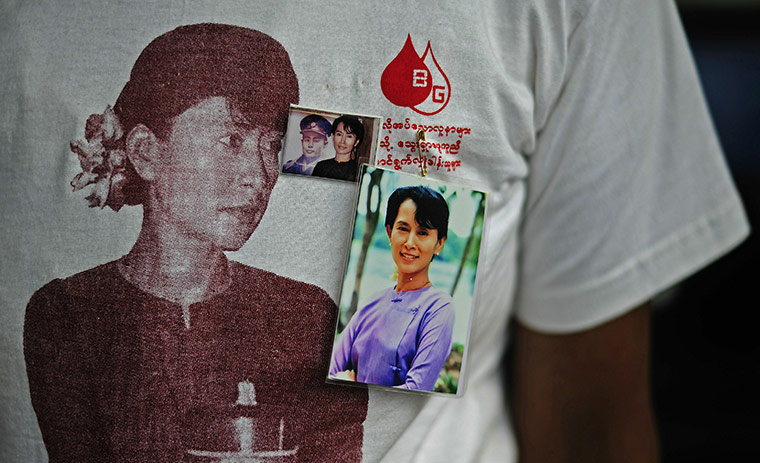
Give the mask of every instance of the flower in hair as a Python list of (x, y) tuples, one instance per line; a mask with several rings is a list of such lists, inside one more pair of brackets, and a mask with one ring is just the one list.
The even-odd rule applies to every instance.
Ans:
[(85, 140), (78, 139), (70, 142), (71, 151), (77, 154), (82, 171), (74, 177), (70, 183), (74, 191), (78, 191), (89, 185), (94, 185), (90, 193), (85, 199), (89, 202), (89, 206), (102, 208), (107, 205), (117, 212), (124, 203), (122, 188), (127, 179), (126, 172), (126, 157), (123, 138), (124, 132), (116, 114), (109, 104), (102, 114), (93, 114), (87, 119), (85, 130)]

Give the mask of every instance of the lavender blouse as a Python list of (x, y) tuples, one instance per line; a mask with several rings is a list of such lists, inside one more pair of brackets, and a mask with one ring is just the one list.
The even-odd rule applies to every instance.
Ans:
[(398, 387), (408, 389), (432, 391), (443, 366), (450, 353), (455, 316), (452, 300), (450, 295), (432, 286), (428, 286), (417, 290), (398, 293), (392, 287), (375, 295), (371, 301), (354, 315), (335, 343), (330, 368), (330, 376), (345, 370), (355, 370), (357, 382)]

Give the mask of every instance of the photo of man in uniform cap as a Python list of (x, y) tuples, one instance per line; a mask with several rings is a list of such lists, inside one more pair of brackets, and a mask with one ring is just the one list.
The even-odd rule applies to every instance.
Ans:
[(298, 159), (287, 161), (283, 166), (283, 172), (288, 173), (307, 175), (311, 175), (315, 166), (322, 156), (322, 149), (326, 147), (328, 143), (328, 138), (331, 133), (331, 123), (323, 117), (314, 113), (303, 118), (300, 123), (302, 142), (302, 154)]

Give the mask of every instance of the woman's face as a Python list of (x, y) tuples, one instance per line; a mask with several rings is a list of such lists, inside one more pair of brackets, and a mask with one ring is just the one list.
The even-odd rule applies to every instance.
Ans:
[(421, 226), (415, 221), (416, 205), (412, 199), (407, 199), (401, 203), (393, 227), (385, 226), (390, 240), (392, 256), (400, 274), (410, 277), (423, 272), (426, 274), (431, 261), (434, 255), (441, 251), (445, 242), (445, 238), (438, 240), (438, 230)]
[(237, 250), (246, 242), (258, 225), (266, 209), (270, 194), (278, 175), (278, 154), (281, 135), (272, 128), (252, 125), (231, 107), (225, 97), (212, 97), (201, 101), (176, 117), (171, 131), (165, 139), (159, 141), (159, 168), (155, 177), (150, 183), (152, 212), (161, 223), (180, 235), (203, 242), (208, 242), (224, 250)]
[(343, 122), (340, 122), (337, 126), (334, 134), (333, 135), (333, 139), (336, 155), (346, 155), (351, 153), (355, 146), (357, 146), (360, 140), (353, 133), (349, 133), (345, 127)]

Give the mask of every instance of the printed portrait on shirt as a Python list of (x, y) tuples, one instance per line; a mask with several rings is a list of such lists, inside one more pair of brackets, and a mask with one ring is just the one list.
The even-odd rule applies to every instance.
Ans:
[(299, 102), (298, 81), (285, 48), (270, 36), (248, 28), (216, 24), (195, 24), (171, 30), (150, 41), (137, 59), (126, 82), (113, 82), (122, 89), (114, 104), (87, 118), (82, 135), (69, 144), (82, 169), (70, 183), (75, 191), (84, 190), (89, 207), (118, 211), (128, 205), (142, 208), (142, 228), (127, 255), (63, 279), (55, 279), (36, 292), (27, 306), (24, 329), (24, 351), (32, 400), (50, 462), (163, 461), (258, 461), (267, 457), (283, 461), (360, 461), (364, 418), (367, 410), (367, 391), (324, 384), (337, 308), (322, 288), (231, 260), (226, 253), (238, 251), (249, 240), (266, 213), (278, 177), (280, 148), (291, 104)]
[(332, 354), (329, 375), (330, 380), (345, 383), (356, 382), (407, 390), (456, 394), (460, 391), (479, 257), (485, 210), (485, 193), (399, 172), (367, 167), (362, 172), (355, 225), (340, 305), (341, 313)]

